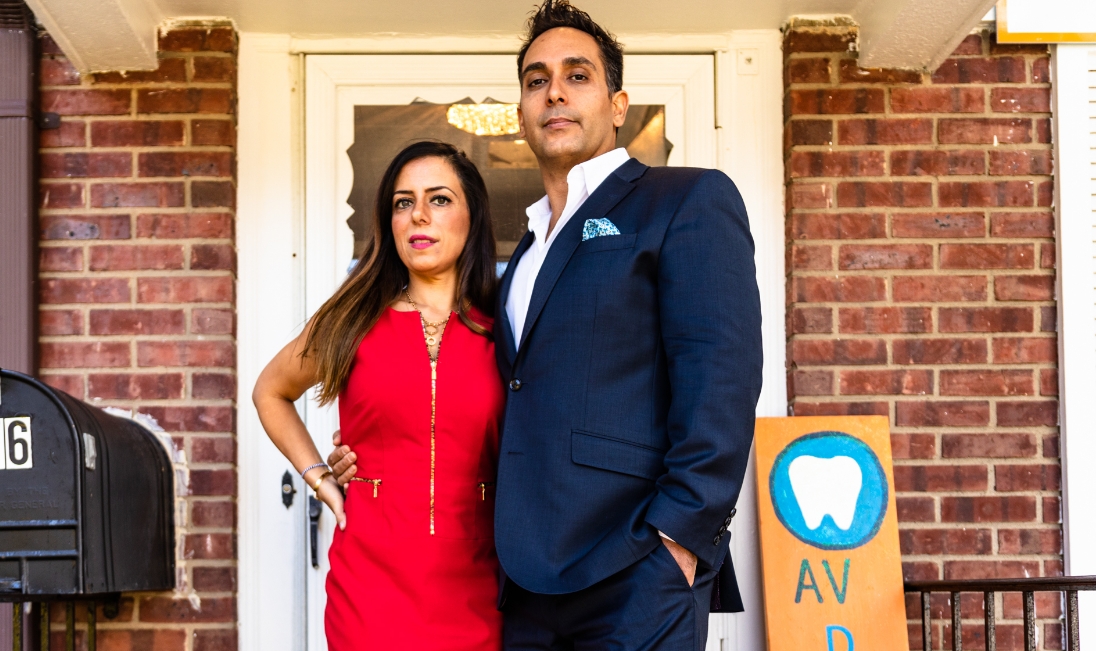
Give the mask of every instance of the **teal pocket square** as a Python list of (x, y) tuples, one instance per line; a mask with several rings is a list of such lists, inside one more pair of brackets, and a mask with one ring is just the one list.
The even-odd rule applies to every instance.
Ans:
[(613, 235), (620, 235), (620, 231), (617, 228), (609, 219), (602, 218), (600, 219), (589, 219), (584, 223), (582, 239), (584, 241), (597, 237)]

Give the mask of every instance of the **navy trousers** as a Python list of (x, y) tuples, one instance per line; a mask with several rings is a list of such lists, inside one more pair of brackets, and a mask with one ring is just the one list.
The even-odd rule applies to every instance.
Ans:
[(711, 593), (715, 571), (698, 569), (694, 583), (691, 587), (665, 544), (659, 544), (651, 554), (629, 567), (579, 592), (555, 595), (534, 594), (521, 588), (511, 581), (507, 582), (504, 607), (504, 650), (511, 651), (703, 651), (706, 644)]

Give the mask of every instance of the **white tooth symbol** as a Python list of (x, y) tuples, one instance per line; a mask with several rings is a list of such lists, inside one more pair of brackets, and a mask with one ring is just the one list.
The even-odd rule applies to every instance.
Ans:
[(788, 468), (792, 489), (806, 524), (812, 531), (821, 525), (823, 517), (829, 514), (840, 529), (848, 531), (852, 524), (862, 483), (862, 472), (857, 462), (849, 456), (836, 456), (832, 458), (821, 458), (803, 454), (791, 461)]

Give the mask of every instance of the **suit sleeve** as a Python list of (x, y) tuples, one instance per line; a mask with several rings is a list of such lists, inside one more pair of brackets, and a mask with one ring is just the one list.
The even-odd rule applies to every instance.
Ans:
[(725, 525), (741, 491), (753, 436), (755, 412), (762, 381), (761, 313), (754, 263), (754, 247), (743, 200), (731, 180), (720, 171), (707, 171), (696, 181), (670, 222), (660, 253), (658, 273), (658, 304), (663, 348), (666, 356), (671, 396), (667, 425), (671, 445), (665, 456), (666, 473), (657, 481), (656, 494), (647, 511), (646, 522), (694, 553), (704, 567), (715, 567), (722, 555)]

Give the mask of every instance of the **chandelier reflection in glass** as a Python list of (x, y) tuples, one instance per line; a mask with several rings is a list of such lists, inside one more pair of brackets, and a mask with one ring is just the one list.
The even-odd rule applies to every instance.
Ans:
[(473, 103), (460, 103), (451, 105), (448, 109), (446, 115), (449, 124), (463, 131), (479, 136), (499, 136), (516, 134), (520, 132), (517, 111), (517, 104), (491, 103), (486, 102), (477, 104)]

